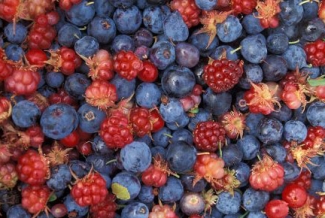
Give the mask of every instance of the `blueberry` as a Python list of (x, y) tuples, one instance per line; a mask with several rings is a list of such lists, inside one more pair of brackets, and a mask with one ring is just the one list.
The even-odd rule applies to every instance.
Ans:
[(229, 110), (231, 106), (232, 98), (231, 94), (227, 92), (218, 93), (214, 93), (209, 87), (203, 94), (203, 102), (206, 106), (206, 107), (213, 115), (218, 116), (219, 116), (225, 113)]
[(162, 92), (160, 88), (154, 83), (147, 83), (143, 82), (137, 86), (135, 93), (135, 96), (136, 102), (139, 106), (148, 108), (152, 108), (159, 105), (161, 100)]
[(167, 147), (171, 139), (172, 135), (172, 134), (171, 130), (166, 127), (163, 127), (163, 128), (156, 132), (152, 134), (153, 143), (155, 146), (166, 147)]
[(70, 172), (69, 166), (64, 164), (60, 164), (62, 165), (58, 165), (51, 168), (51, 172), (50, 177), (47, 181), (46, 183), (49, 188), (53, 190), (58, 191), (65, 189), (71, 181), (72, 180), (72, 176)]
[(192, 132), (187, 129), (183, 128), (181, 128), (177, 129), (177, 130), (173, 132), (171, 140), (173, 142), (180, 141), (184, 141), (188, 143), (189, 144), (193, 144), (193, 137)]
[(151, 62), (155, 64), (159, 70), (164, 70), (176, 60), (175, 48), (170, 42), (166, 41), (159, 41), (153, 45), (150, 51), (149, 57), (151, 61)]
[(196, 83), (194, 74), (193, 73), (189, 68), (177, 66), (171, 66), (164, 71), (161, 80), (161, 85), (164, 92), (167, 96), (172, 97), (180, 98), (184, 97), (188, 95), (192, 92), (193, 88)]
[(47, 72), (45, 75), (45, 80), (47, 84), (48, 85), (53, 88), (58, 88), (63, 84), (64, 80), (64, 76), (63, 74), (59, 72), (55, 72), (51, 71), (52, 72)]
[(264, 36), (261, 34), (258, 34), (254, 35), (250, 35), (243, 39), (240, 44), (241, 46), (241, 53), (244, 58), (251, 63), (253, 63), (257, 64), (261, 62), (266, 58), (267, 54), (266, 40)]
[(153, 35), (148, 29), (144, 28), (141, 28), (135, 33), (134, 37), (135, 45), (136, 47), (143, 46), (150, 47), (153, 43), (154, 40)]
[(163, 6), (160, 7), (156, 6), (149, 6), (143, 10), (143, 23), (145, 27), (155, 34), (161, 34), (164, 32), (163, 27), (163, 22), (168, 14), (170, 14), (170, 10), (169, 7)]
[(288, 141), (296, 141), (294, 142), (300, 143), (304, 141), (307, 136), (307, 128), (304, 123), (300, 121), (290, 120), (285, 123), (284, 128), (283, 134), (284, 138)]
[[(235, 144), (229, 144), (231, 145), (224, 146), (222, 149), (222, 159), (224, 160), (226, 168), (227, 167), (232, 166), (239, 163), (242, 159), (243, 157), (243, 153), (244, 153), (240, 147)], [(246, 147), (245, 149), (247, 149)]]
[(171, 170), (172, 170), (177, 173), (182, 173), (190, 171), (193, 167), (195, 163), (196, 159), (196, 155), (197, 153), (196, 148), (192, 145), (189, 144), (184, 141), (178, 141), (170, 144), (167, 151), (166, 158), (169, 164)]
[[(312, 170), (311, 168), (312, 175), (314, 179), (324, 180), (325, 178), (325, 161), (324, 157), (320, 159), (319, 163), (317, 163), (317, 164)], [(313, 163), (315, 164), (314, 161)]]
[(192, 131), (193, 131), (193, 130), (196, 126), (198, 122), (205, 121), (212, 119), (212, 115), (208, 110), (201, 108), (199, 108), (199, 112), (195, 114), (195, 115), (191, 117), (188, 125), (188, 129)]
[(23, 208), (21, 204), (17, 204), (12, 206), (7, 210), (6, 215), (6, 217), (9, 218), (31, 218), (32, 216)]
[(65, 90), (69, 95), (75, 99), (79, 100), (83, 100), (84, 98), (84, 94), (87, 88), (91, 83), (91, 81), (86, 75), (79, 73), (74, 73), (72, 74), (66, 78), (64, 85)]
[(242, 78), (241, 76), (239, 83), (240, 87), (245, 89), (249, 89), (251, 86), (250, 82), (257, 83), (258, 83), (262, 82), (263, 78), (263, 71), (260, 65), (256, 64), (244, 64), (244, 74)]
[(317, 18), (317, 13), (319, 9), (319, 4), (318, 6), (317, 2), (311, 1), (313, 2), (309, 2), (309, 4), (302, 4), (304, 13), (303, 16), (303, 20), (311, 20)]
[(94, 55), (99, 49), (99, 43), (97, 39), (91, 36), (86, 35), (76, 41), (74, 45), (74, 49), (76, 52), (76, 53), (85, 57), (90, 57)]
[(285, 59), (283, 57), (276, 55), (268, 55), (262, 64), (263, 74), (263, 79), (266, 81), (271, 81), (275, 82), (278, 81), (284, 77), (287, 73), (288, 69), (287, 68)]
[(131, 143), (122, 148), (120, 152), (120, 159), (125, 170), (136, 173), (142, 172), (148, 168), (151, 163), (152, 156), (149, 148), (147, 144), (143, 142), (139, 142), (135, 141)]
[(260, 141), (265, 144), (270, 144), (275, 143), (280, 141), (283, 133), (283, 124), (278, 120), (274, 118), (263, 118), (259, 123), (257, 129), (258, 127), (258, 132), (257, 136)]
[(129, 8), (129, 7), (133, 6), (136, 1), (137, 0), (109, 0), (107, 1), (115, 7), (120, 8)]
[(320, 126), (324, 128), (325, 128), (325, 103), (318, 101), (311, 103), (307, 110), (306, 114), (308, 122), (313, 126)]
[(67, 23), (63, 25), (58, 32), (58, 41), (61, 46), (72, 47), (73, 47), (75, 43), (78, 39), (82, 37), (82, 36), (81, 32), (77, 26), (70, 23)]
[(270, 195), (269, 193), (265, 191), (261, 191), (255, 190), (254, 189), (250, 187), (251, 188), (247, 188), (243, 194), (243, 205), (247, 211), (254, 212), (261, 211), (265, 206), (269, 200), (270, 199)]
[(284, 163), (280, 163), (284, 169), (284, 182), (287, 183), (291, 182), (299, 177), (301, 170), (295, 163), (283, 162)]
[(114, 7), (109, 1), (105, 0), (96, 0), (94, 3), (96, 14), (98, 16), (104, 18), (108, 18), (112, 16), (115, 9)]
[(147, 218), (149, 215), (149, 211), (148, 207), (144, 204), (139, 202), (133, 202), (127, 205), (122, 209), (121, 216), (123, 218)]
[(149, 203), (153, 202), (153, 201), (155, 197), (153, 190), (153, 187), (152, 186), (148, 186), (142, 185), (141, 188), (140, 192), (138, 196), (138, 199), (143, 203)]
[(23, 128), (27, 128), (32, 126), (36, 124), (37, 120), (41, 115), (41, 111), (40, 110), (36, 104), (32, 102), (27, 100), (23, 100), (14, 105), (12, 111), (12, 117), (13, 121), (15, 124), (16, 125)]
[(180, 200), (184, 193), (184, 189), (182, 184), (180, 180), (172, 176), (171, 176), (167, 178), (167, 181), (165, 185), (159, 188), (159, 191), (158, 196), (160, 200), (166, 203), (172, 203), (177, 201)]
[(136, 85), (136, 80), (134, 79), (130, 80), (130, 81), (123, 78), (119, 75), (117, 74), (116, 73), (114, 77), (110, 82), (114, 85), (115, 85), (118, 98), (118, 101), (129, 98), (135, 91)]
[(175, 98), (169, 98), (168, 102), (166, 103), (160, 104), (159, 109), (161, 115), (164, 121), (168, 123), (172, 123), (177, 121), (177, 119), (185, 114), (185, 112), (179, 99)]
[(189, 38), (189, 43), (190, 43), (196, 47), (199, 51), (201, 56), (205, 57), (210, 55), (210, 54), (219, 44), (219, 42), (218, 37), (215, 37), (210, 44), (209, 46), (208, 42), (209, 44), (209, 38), (210, 38), (208, 33), (199, 33), (199, 30), (197, 30), (193, 32)]
[(217, 35), (220, 41), (224, 42), (225, 43), (233, 42), (234, 41), (240, 37), (242, 33), (242, 26), (239, 20), (236, 16), (230, 15), (229, 15), (224, 22), (217, 24)]
[(175, 131), (176, 130), (181, 129), (188, 125), (189, 121), (189, 116), (185, 113), (184, 112), (181, 116), (177, 117), (177, 119), (175, 121), (171, 122), (166, 122), (166, 126), (170, 129)]
[(115, 165), (113, 164), (108, 164), (110, 161), (114, 159), (114, 156), (110, 154), (104, 154), (106, 155), (98, 154), (95, 153), (88, 156), (87, 155), (86, 162), (90, 165), (92, 165), (95, 170), (100, 173), (105, 174), (111, 175), (114, 171), (115, 169)]
[(22, 59), (25, 54), (23, 49), (19, 45), (15, 44), (9, 44), (5, 49), (5, 53), (7, 58), (9, 59), (7, 60), (11, 60), (16, 62)]
[(247, 216), (247, 218), (267, 218), (264, 212), (260, 211), (256, 211), (258, 212), (250, 212)]
[(160, 155), (162, 158), (166, 159), (166, 149), (162, 147), (158, 146), (154, 147), (150, 147), (152, 148), (150, 149), (153, 157), (158, 156), (156, 155)]
[(106, 116), (105, 112), (100, 110), (96, 107), (90, 105), (86, 103), (85, 103), (78, 109), (79, 121), (79, 128), (83, 131), (87, 133), (95, 133), (99, 131), (101, 123), (106, 117)]
[[(22, 24), (23, 23), (17, 22), (19, 23), (11, 23), (7, 24), (3, 30), (4, 35), (9, 42), (17, 44), (20, 44), (26, 39), (27, 35), (27, 27)], [(14, 26), (15, 24), (15, 28)]]
[(216, 60), (220, 59), (224, 53), (225, 52), (228, 60), (238, 60), (238, 56), (236, 52), (232, 52), (234, 51), (234, 48), (228, 45), (222, 45), (218, 46), (211, 52), (210, 57)]
[(295, 71), (298, 66), (299, 69), (307, 66), (306, 59), (307, 58), (306, 55), (305, 51), (300, 47), (296, 45), (289, 45), (288, 49), (282, 54), (282, 56), (286, 61), (288, 69), (293, 71), (294, 69)]
[(195, 46), (185, 42), (181, 42), (176, 45), (176, 61), (179, 65), (184, 67), (191, 68), (197, 65), (200, 59), (200, 54), (199, 50)]
[(141, 185), (139, 179), (132, 173), (124, 171), (122, 171), (114, 176), (112, 180), (112, 184), (111, 186), (113, 194), (115, 194), (118, 200), (119, 199), (125, 201), (129, 201), (135, 199), (138, 195), (139, 194), (141, 189)]
[(84, 26), (88, 24), (93, 18), (95, 15), (95, 9), (94, 4), (89, 3), (89, 1), (87, 0), (83, 0), (78, 4), (73, 4), (73, 5), (70, 10), (66, 11), (66, 16), (67, 20), (74, 24), (78, 26)]
[(41, 117), (41, 122), (40, 120), (41, 125), (44, 135), (48, 137), (56, 140), (61, 139), (67, 136), (74, 131), (77, 127), (79, 123), (79, 120), (78, 115), (74, 108), (72, 106), (65, 104), (60, 103), (58, 104), (53, 104), (46, 108), (43, 113)]
[(74, 174), (79, 178), (82, 178), (88, 174), (91, 168), (90, 164), (87, 163), (83, 161), (79, 160), (73, 160), (69, 161), (69, 167)]
[(292, 111), (285, 103), (281, 102), (281, 106), (280, 107), (278, 106), (275, 107), (275, 111), (272, 111), (269, 115), (269, 117), (275, 118), (282, 122), (285, 122), (290, 120), (292, 116)]
[(241, 150), (243, 154), (243, 160), (251, 160), (255, 158), (259, 152), (260, 148), (260, 143), (256, 137), (252, 135), (247, 134), (237, 141), (237, 145)]
[(189, 36), (189, 30), (183, 19), (181, 15), (178, 11), (176, 11), (167, 15), (166, 19), (164, 20), (163, 25), (164, 34), (173, 41), (176, 42), (185, 41)]
[(217, 6), (218, 0), (207, 0), (209, 1), (203, 0), (195, 0), (195, 3), (198, 7), (199, 8), (202, 10), (208, 10), (206, 11), (212, 10)]
[(133, 38), (132, 38), (128, 35), (122, 34), (118, 34), (113, 40), (111, 47), (112, 50), (115, 54), (122, 50), (127, 51), (134, 51), (135, 49), (135, 43)]
[(184, 194), (180, 201), (180, 208), (182, 212), (188, 216), (190, 216), (194, 214), (199, 214), (203, 212), (205, 208), (205, 201), (202, 196), (203, 195), (193, 192), (188, 192)]
[(113, 17), (116, 27), (119, 32), (123, 34), (132, 34), (136, 32), (140, 27), (142, 23), (142, 15), (139, 9), (135, 6), (132, 6), (128, 8), (119, 8), (115, 10)]
[(276, 33), (268, 35), (266, 44), (268, 51), (274, 54), (280, 54), (284, 53), (287, 49), (289, 45), (289, 40), (288, 36), (284, 33)]
[(250, 168), (248, 164), (244, 162), (241, 162), (235, 165), (230, 168), (231, 169), (235, 171), (235, 175), (236, 179), (240, 181), (240, 187), (243, 187), (247, 185), (248, 183), (249, 178), (250, 174)]
[(218, 199), (216, 205), (215, 205), (218, 210), (222, 213), (227, 215), (228, 214), (236, 214), (240, 209), (242, 198), (241, 194), (237, 191), (234, 191), (234, 193), (232, 193), (224, 191), (225, 192), (221, 192), (218, 196)]
[(293, 26), (299, 23), (303, 17), (304, 10), (303, 7), (300, 3), (302, 1), (298, 0), (290, 0), (292, 1), (288, 1), (280, 2), (279, 7), (280, 5), (281, 10), (279, 14), (279, 16), (281, 20), (282, 23), (287, 26)]
[(183, 185), (185, 189), (186, 190), (192, 192), (201, 192), (206, 188), (207, 184), (206, 180), (205, 179), (201, 179), (196, 182), (194, 186), (193, 183), (193, 182), (195, 178), (195, 175), (187, 174), (182, 174), (181, 176), (181, 180)]
[(71, 194), (67, 194), (69, 195), (66, 195), (63, 201), (64, 205), (65, 205), (68, 212), (68, 216), (82, 217), (86, 215), (88, 213), (89, 209), (89, 207), (82, 207), (77, 204), (72, 197)]
[(272, 144), (265, 147), (266, 152), (272, 157), (272, 159), (280, 163), (285, 161), (287, 156), (287, 152), (285, 148), (280, 144), (278, 143), (274, 143), (276, 144)]
[(115, 38), (116, 34), (116, 27), (114, 22), (112, 19), (108, 18), (94, 17), (90, 23), (88, 24), (87, 31), (88, 35), (95, 37), (99, 43), (104, 44), (106, 44), (110, 42)]
[(246, 32), (251, 35), (257, 34), (263, 31), (264, 29), (261, 25), (260, 20), (256, 16), (255, 17), (256, 13), (251, 14), (245, 15), (242, 21), (242, 25)]

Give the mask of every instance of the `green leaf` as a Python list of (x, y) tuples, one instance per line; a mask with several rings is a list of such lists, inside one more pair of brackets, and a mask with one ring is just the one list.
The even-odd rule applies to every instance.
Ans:
[(131, 197), (129, 192), (127, 188), (117, 183), (113, 183), (111, 186), (113, 194), (115, 194), (118, 199), (125, 200), (129, 200), (130, 198)]

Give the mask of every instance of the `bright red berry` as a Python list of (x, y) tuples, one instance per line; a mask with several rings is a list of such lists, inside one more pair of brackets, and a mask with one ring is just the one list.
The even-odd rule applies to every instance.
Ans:
[(108, 193), (108, 191), (106, 187), (106, 182), (105, 180), (99, 173), (95, 172), (91, 172), (83, 178), (78, 180), (72, 188), (71, 190), (71, 194), (73, 198), (79, 206), (86, 206), (95, 205), (100, 203), (104, 201)]
[(140, 71), (139, 71), (137, 76), (141, 81), (146, 82), (154, 82), (158, 77), (158, 70), (156, 66), (151, 62), (147, 60), (144, 60), (143, 63), (143, 69)]
[(232, 0), (231, 3), (231, 7), (233, 11), (233, 13), (237, 15), (240, 14), (251, 14), (257, 5), (257, 0)]
[(314, 211), (316, 216), (320, 216), (325, 214), (325, 196), (321, 196), (316, 202), (315, 209)]
[(70, 148), (74, 147), (79, 143), (80, 139), (79, 135), (77, 130), (74, 131), (70, 134), (64, 138), (60, 140), (60, 143), (66, 147)]
[(285, 201), (276, 199), (277, 200), (272, 200), (267, 203), (265, 207), (265, 212), (267, 217), (270, 218), (286, 218), (289, 213), (289, 209), (288, 205)]
[(60, 89), (55, 93), (53, 93), (53, 94), (49, 96), (49, 103), (51, 104), (55, 104), (62, 103), (70, 105), (76, 109), (78, 109), (78, 101), (73, 98), (70, 96), (68, 94), (64, 89)]
[(6, 79), (11, 75), (14, 70), (13, 64), (11, 64), (6, 60), (4, 60), (0, 59), (0, 81), (2, 81)]
[(149, 218), (162, 218), (160, 217), (169, 218), (178, 218), (177, 214), (175, 213), (175, 209), (170, 206), (166, 204), (167, 205), (158, 204), (153, 206), (150, 213), (149, 214)]
[(252, 171), (249, 178), (249, 182), (250, 184), (254, 189), (266, 191), (272, 191), (276, 189), (282, 185), (284, 181), (284, 168), (278, 163), (273, 160), (270, 156), (266, 155), (264, 155), (262, 160), (260, 160), (253, 166)]
[(37, 214), (42, 211), (46, 209), (46, 206), (51, 193), (50, 189), (46, 186), (32, 185), (30, 185), (22, 189), (22, 198), (21, 203), (22, 201), (22, 207), (32, 214)]
[(278, 26), (279, 24), (279, 20), (278, 15), (281, 11), (279, 4), (282, 1), (278, 0), (266, 0), (264, 1), (258, 0), (257, 3), (255, 10), (256, 9), (258, 13), (257, 18), (261, 19), (260, 20), (261, 26), (265, 28), (274, 28)]
[(282, 199), (287, 202), (290, 208), (298, 208), (302, 206), (306, 203), (307, 197), (308, 196), (307, 192), (303, 187), (299, 185), (294, 183), (289, 183), (291, 184), (286, 185), (283, 191), (282, 192)]
[(1, 164), (0, 167), (0, 189), (10, 189), (15, 187), (18, 180), (18, 176), (15, 165), (14, 164), (9, 162), (10, 163)]
[(93, 205), (90, 206), (90, 212), (92, 216), (90, 217), (99, 218), (114, 218), (115, 216), (115, 211), (117, 210), (118, 206), (115, 201), (116, 199), (115, 195), (111, 193), (108, 193), (104, 201), (100, 202), (99, 204)]
[(200, 21), (199, 18), (201, 11), (197, 6), (195, 3), (195, 0), (186, 0), (188, 1), (180, 0), (174, 0), (170, 2), (170, 7), (172, 10), (173, 11), (179, 11), (186, 25), (190, 28), (198, 25)]
[(49, 175), (50, 171), (49, 170), (48, 162), (45, 157), (41, 154), (34, 150), (29, 149), (28, 151), (19, 157), (17, 165), (17, 169), (19, 180), (28, 184), (33, 185), (40, 185), (44, 184)]
[(143, 64), (141, 60), (131, 51), (127, 51), (121, 50), (114, 57), (114, 70), (123, 78), (130, 81), (131, 80), (137, 77), (138, 73), (143, 69)]
[(318, 40), (311, 42), (307, 43), (304, 47), (304, 49), (306, 53), (307, 58), (307, 62), (311, 64), (315, 67), (321, 66), (325, 65), (325, 41), (321, 40), (323, 39), (318, 39)]
[(8, 119), (11, 115), (12, 111), (12, 107), (11, 103), (7, 98), (3, 97), (0, 96), (0, 123), (1, 123)]
[(149, 109), (142, 107), (136, 107), (131, 109), (130, 115), (129, 117), (131, 125), (132, 123), (132, 128), (134, 132), (137, 136), (142, 137), (151, 132), (152, 126), (150, 120), (150, 113)]
[(64, 10), (67, 11), (69, 11), (73, 5), (78, 4), (82, 1), (80, 0), (59, 0), (59, 7)]
[(208, 120), (210, 121), (199, 122), (193, 131), (193, 138), (195, 146), (200, 150), (205, 151), (216, 151), (218, 148), (223, 146), (225, 142), (226, 138), (226, 131), (222, 126), (221, 124), (215, 121)]
[(214, 60), (210, 63), (204, 67), (204, 72), (202, 77), (203, 79), (206, 83), (214, 92), (218, 93), (230, 90), (232, 88), (238, 83), (243, 73), (243, 61), (234, 61), (224, 58), (220, 60)]
[(47, 56), (45, 52), (43, 50), (36, 48), (32, 49), (29, 49), (26, 53), (25, 55), (27, 60), (30, 65), (34, 65), (38, 67), (43, 67), (45, 64), (46, 59), (47, 61)]

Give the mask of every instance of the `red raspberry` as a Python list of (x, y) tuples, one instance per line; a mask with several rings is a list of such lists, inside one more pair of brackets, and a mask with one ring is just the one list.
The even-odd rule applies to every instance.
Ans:
[(256, 9), (258, 13), (257, 18), (261, 19), (260, 20), (261, 26), (264, 28), (274, 28), (278, 26), (279, 24), (279, 20), (278, 15), (281, 11), (279, 4), (282, 1), (278, 0), (266, 0), (264, 1), (258, 0), (257, 3), (255, 10)]
[(168, 205), (166, 205), (158, 204), (153, 206), (150, 213), (149, 214), (149, 218), (162, 218), (160, 217), (169, 218), (178, 218), (177, 214), (175, 213), (175, 209)]
[(78, 4), (83, 0), (59, 0), (59, 7), (64, 10), (67, 11), (69, 11), (73, 5)]
[(115, 202), (115, 200), (116, 198), (114, 194), (108, 193), (104, 201), (100, 202), (100, 203), (95, 205), (91, 205), (90, 208), (91, 217), (98, 218), (114, 218), (115, 216), (115, 211), (117, 210), (117, 206), (118, 206)]
[(275, 110), (274, 105), (275, 104), (281, 107), (280, 103), (278, 101), (278, 95), (279, 89), (278, 85), (276, 85), (269, 83), (261, 83), (257, 84), (251, 83), (251, 88), (244, 93), (244, 101), (245, 103), (248, 107), (250, 112), (253, 113), (261, 113), (265, 115), (267, 115), (271, 113), (271, 112)]
[(223, 58), (224, 59), (218, 60), (214, 60), (210, 63), (204, 67), (204, 72), (202, 77), (203, 79), (206, 83), (214, 92), (218, 93), (230, 90), (232, 88), (238, 83), (243, 73), (243, 61), (234, 61)]
[(29, 213), (33, 214), (37, 214), (45, 210), (47, 206), (46, 206), (51, 193), (50, 189), (46, 186), (38, 186), (29, 185), (22, 190), (22, 198), (21, 203), (22, 201), (22, 207), (26, 209)]
[(307, 100), (303, 89), (298, 86), (295, 85), (295, 84), (287, 83), (283, 88), (281, 94), (281, 98), (288, 108), (293, 109), (297, 109), (302, 106), (304, 109), (307, 103)]
[(195, 163), (193, 167), (196, 175), (196, 177), (194, 180), (194, 184), (202, 178), (203, 178), (209, 182), (209, 183), (213, 183), (213, 181), (223, 178), (225, 176), (225, 172), (224, 167), (225, 164), (222, 158), (220, 158), (214, 153), (209, 153), (211, 154), (206, 154), (198, 155)]
[(91, 172), (83, 178), (78, 180), (72, 188), (71, 191), (71, 195), (78, 205), (83, 207), (98, 204), (104, 201), (108, 193), (108, 191), (106, 187), (106, 182), (100, 174), (96, 172)]
[(5, 81), (5, 87), (6, 91), (10, 92), (16, 95), (29, 95), (33, 94), (36, 90), (39, 82), (40, 80), (40, 74), (37, 72), (32, 70), (26, 69), (15, 69), (12, 74)]
[(141, 60), (131, 51), (127, 51), (121, 50), (114, 57), (114, 70), (123, 78), (130, 81), (131, 80), (137, 77), (137, 75), (143, 68), (143, 64)]
[(316, 206), (316, 201), (317, 201), (316, 197), (312, 196), (313, 195), (309, 195), (308, 194), (307, 199), (304, 205), (300, 207), (296, 208), (292, 208), (293, 210), (294, 217), (305, 217), (307, 218), (312, 217), (316, 217), (314, 213), (314, 210)]
[(117, 95), (117, 91), (115, 85), (106, 81), (102, 80), (96, 80), (91, 83), (87, 88), (85, 92), (85, 98), (87, 103), (91, 105), (99, 108), (103, 110), (104, 110), (115, 105), (115, 101), (116, 102), (118, 97)]
[(324, 140), (325, 136), (325, 128), (324, 128), (320, 126), (309, 126), (307, 130), (307, 136), (303, 143), (302, 143), (304, 148), (312, 148), (318, 150), (322, 150), (325, 148), (325, 144), (323, 140)]
[(314, 67), (322, 66), (325, 65), (325, 42), (321, 39), (315, 40), (317, 41), (307, 43), (304, 47), (307, 57), (307, 62), (311, 63)]
[(186, 0), (188, 1), (180, 0), (172, 0), (170, 3), (170, 7), (172, 11), (179, 11), (186, 25), (190, 28), (199, 24), (199, 18), (201, 11), (197, 6), (195, 3), (195, 0)]
[(58, 72), (59, 71), (66, 75), (70, 75), (74, 73), (76, 68), (77, 68), (82, 64), (81, 59), (76, 53), (74, 50), (66, 47), (62, 47), (59, 49), (54, 51), (50, 51), (51, 56), (49, 60), (45, 62), (54, 68), (53, 70)]
[(8, 162), (9, 162), (10, 159), (12, 155), (10, 151), (9, 146), (8, 144), (1, 144), (0, 142), (0, 164), (4, 164)]
[(151, 62), (147, 60), (144, 60), (143, 63), (143, 69), (137, 73), (139, 74), (137, 75), (140, 80), (144, 82), (154, 82), (158, 77), (158, 70), (156, 66)]
[(48, 162), (45, 157), (41, 154), (34, 150), (29, 149), (27, 152), (20, 156), (18, 160), (17, 166), (17, 170), (19, 178), (21, 181), (31, 185), (40, 185), (44, 184), (50, 172), (49, 169)]
[(254, 189), (266, 191), (272, 191), (276, 189), (282, 185), (284, 181), (284, 170), (282, 166), (276, 162), (270, 157), (268, 155), (264, 155), (263, 159), (258, 161), (253, 167), (249, 178), (249, 182), (250, 184)]
[(236, 172), (235, 170), (225, 169), (224, 171), (225, 173), (223, 177), (219, 179), (215, 180), (214, 180), (211, 182), (210, 183), (214, 190), (222, 191), (226, 191), (230, 193), (234, 193), (234, 190), (238, 188), (240, 186), (240, 182), (236, 177)]
[(235, 15), (242, 14), (247, 14), (245, 15), (251, 14), (257, 5), (257, 0), (232, 0), (231, 3), (231, 7)]
[(7, 164), (0, 165), (0, 189), (10, 189), (16, 186), (16, 185), (18, 178), (17, 172), (14, 164), (12, 163), (5, 163)]
[(270, 218), (283, 218), (287, 217), (289, 213), (289, 209), (288, 205), (285, 201), (277, 199), (273, 199), (266, 204), (265, 209), (266, 216)]
[(47, 98), (41, 94), (37, 92), (33, 93), (33, 94), (26, 97), (26, 100), (30, 101), (36, 104), (37, 106), (41, 111), (42, 112), (50, 105), (48, 99), (49, 98)]
[(7, 98), (3, 97), (0, 96), (0, 124), (6, 120), (11, 116), (12, 111), (12, 107), (11, 103)]
[(108, 147), (112, 149), (121, 148), (130, 143), (133, 141), (132, 127), (129, 123), (128, 118), (126, 115), (119, 111), (114, 111), (110, 116), (103, 121), (100, 127), (100, 129), (99, 134)]
[(11, 22), (17, 17), (16, 15), (18, 7), (19, 3), (20, 5), (20, 0), (5, 0), (0, 2), (0, 18), (1, 18), (9, 22)]
[(314, 210), (315, 216), (318, 216), (323, 217), (321, 216), (325, 214), (325, 196), (321, 196), (316, 202), (315, 208)]
[(62, 103), (70, 105), (76, 109), (78, 109), (78, 101), (77, 101), (67, 94), (65, 90), (63, 89), (61, 89), (51, 95), (50, 95), (49, 99), (49, 103), (51, 104), (55, 104)]
[(196, 145), (197, 149), (204, 151), (209, 151), (213, 152), (217, 150), (220, 147), (224, 145), (226, 132), (224, 128), (223, 128), (221, 124), (215, 121), (203, 121), (205, 122), (200, 122), (198, 123), (193, 131), (193, 136), (194, 144)]
[(38, 67), (42, 67), (44, 66), (46, 61), (47, 61), (47, 57), (46, 53), (42, 50), (38, 48), (33, 48), (35, 49), (29, 49), (26, 53), (25, 55), (27, 60), (30, 65), (34, 65)]
[(293, 183), (297, 184), (303, 187), (307, 190), (311, 187), (311, 172), (307, 170), (303, 170), (299, 175), (299, 177), (294, 180)]
[(26, 138), (28, 139), (28, 144), (33, 147), (38, 148), (43, 145), (44, 139), (44, 135), (42, 130), (40, 126), (39, 125), (35, 125), (30, 127), (25, 131)]
[(8, 61), (0, 59), (0, 81), (2, 81), (8, 78), (12, 73), (14, 69), (12, 65)]
[(113, 58), (109, 52), (103, 49), (100, 49), (94, 54), (92, 58), (88, 58), (81, 56), (81, 58), (85, 61), (87, 65), (90, 69), (88, 75), (88, 76), (92, 78), (92, 80), (109, 80), (113, 78), (114, 76)]
[(168, 164), (160, 155), (156, 155), (154, 158), (154, 162), (142, 173), (141, 178), (143, 183), (148, 186), (160, 187), (166, 184), (168, 175), (171, 174), (173, 174), (173, 172), (169, 169)]
[(132, 128), (134, 132), (138, 137), (142, 137), (150, 133), (151, 129), (150, 114), (149, 110), (147, 108), (139, 107), (135, 107), (137, 108), (132, 108), (130, 114), (130, 123), (132, 124)]
[(66, 147), (68, 148), (72, 148), (76, 146), (79, 143), (80, 139), (79, 135), (77, 130), (74, 130), (74, 131), (64, 138), (60, 140), (60, 143)]
[(150, 115), (149, 117), (151, 124), (151, 132), (156, 132), (163, 128), (165, 124), (165, 123), (158, 109), (156, 108), (152, 108), (154, 109), (149, 110)]

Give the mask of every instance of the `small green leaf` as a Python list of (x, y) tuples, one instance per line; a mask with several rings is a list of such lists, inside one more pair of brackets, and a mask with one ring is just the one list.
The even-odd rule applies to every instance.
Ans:
[(308, 82), (310, 86), (314, 87), (321, 86), (325, 85), (325, 78), (319, 78), (315, 79), (309, 79)]
[(111, 186), (113, 194), (115, 194), (118, 199), (125, 200), (129, 200), (130, 198), (131, 197), (129, 192), (127, 188), (117, 183), (113, 183)]
[(54, 193), (50, 195), (48, 202), (52, 202), (56, 200), (57, 198), (57, 197)]

